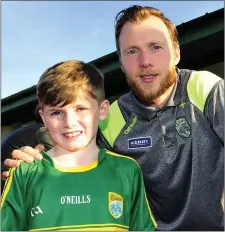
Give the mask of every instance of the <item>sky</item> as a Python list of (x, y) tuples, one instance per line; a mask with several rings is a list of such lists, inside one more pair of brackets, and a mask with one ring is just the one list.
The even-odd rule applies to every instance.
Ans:
[(117, 13), (123, 9), (135, 4), (150, 6), (158, 8), (170, 19), (177, 25), (191, 20), (208, 13), (224, 7), (224, 1), (2, 1), (1, 18), (2, 26), (1, 63), (1, 99), (37, 84), (40, 76), (47, 68), (61, 61), (72, 59), (81, 60), (87, 62), (91, 61), (106, 55), (116, 50), (114, 38), (114, 20)]

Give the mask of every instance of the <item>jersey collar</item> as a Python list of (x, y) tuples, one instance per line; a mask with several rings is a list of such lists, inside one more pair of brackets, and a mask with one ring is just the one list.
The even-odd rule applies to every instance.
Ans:
[(65, 172), (76, 173), (85, 172), (91, 170), (95, 168), (101, 163), (105, 156), (105, 150), (101, 148), (100, 147), (98, 158), (98, 160), (88, 165), (83, 166), (79, 167), (70, 168), (66, 168), (57, 164), (55, 164), (51, 157), (48, 155), (46, 151), (42, 152), (43, 158), (43, 160), (47, 162), (49, 164), (56, 169), (61, 172)]

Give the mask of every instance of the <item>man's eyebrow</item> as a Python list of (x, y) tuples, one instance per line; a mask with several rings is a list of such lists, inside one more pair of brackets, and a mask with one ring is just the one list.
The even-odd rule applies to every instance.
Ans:
[(149, 45), (152, 46), (159, 45), (163, 45), (166, 44), (160, 41), (153, 41), (155, 42), (150, 42)]
[[(149, 42), (148, 45), (149, 46), (161, 45), (162, 46), (166, 44), (160, 41), (155, 41), (153, 42)], [(134, 49), (139, 49), (141, 48), (137, 45), (133, 45), (131, 46), (130, 46), (124, 49), (123, 52), (124, 53), (125, 53), (129, 50)]]
[(137, 45), (133, 45), (131, 46), (130, 46), (124, 49), (123, 52), (124, 53), (125, 53), (129, 50), (134, 49), (139, 49), (139, 46)]

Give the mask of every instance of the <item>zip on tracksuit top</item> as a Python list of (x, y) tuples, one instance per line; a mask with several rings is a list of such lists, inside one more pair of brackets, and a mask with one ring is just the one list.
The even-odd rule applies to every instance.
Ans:
[(113, 151), (134, 158), (141, 166), (143, 173), (148, 200), (158, 225), (158, 230), (224, 230), (224, 214), (221, 203), (224, 181), (224, 156), (223, 152), (224, 144), (224, 83), (222, 79), (212, 73), (205, 71), (194, 71), (183, 69), (184, 70), (177, 69), (177, 82), (173, 92), (169, 100), (160, 110), (153, 107), (146, 107), (139, 103), (132, 92), (122, 96), (111, 105), (108, 118), (104, 121), (100, 123), (101, 134), (100, 139), (100, 144)]

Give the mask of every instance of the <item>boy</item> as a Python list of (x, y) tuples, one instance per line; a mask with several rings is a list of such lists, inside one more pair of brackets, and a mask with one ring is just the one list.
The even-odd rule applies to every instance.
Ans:
[(155, 220), (152, 216), (146, 197), (141, 169), (133, 159), (110, 152), (98, 147), (96, 141), (99, 120), (104, 120), (108, 114), (109, 102), (104, 99), (103, 75), (93, 66), (79, 61), (67, 61), (56, 64), (45, 71), (42, 75), (37, 86), (37, 94), (40, 108), (39, 113), (56, 146), (43, 153), (44, 160), (30, 164), (23, 162), (17, 169), (12, 168), (3, 193), (1, 205), (2, 211), (2, 230), (93, 230), (154, 230), (156, 226)]

